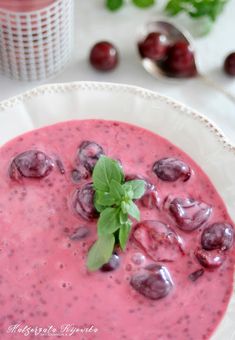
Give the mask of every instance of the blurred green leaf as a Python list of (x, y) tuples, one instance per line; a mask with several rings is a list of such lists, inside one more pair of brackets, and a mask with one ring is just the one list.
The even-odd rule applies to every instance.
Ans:
[(155, 0), (132, 0), (132, 1), (137, 7), (144, 8), (149, 7), (155, 4)]
[(198, 18), (208, 16), (211, 20), (215, 21), (220, 13), (221, 13), (225, 5), (228, 1), (229, 0), (169, 0), (166, 5), (165, 10), (167, 13), (173, 16), (178, 14), (182, 12), (184, 12), (193, 18)]
[(114, 11), (115, 11), (121, 8), (124, 2), (124, 0), (106, 0), (106, 6), (109, 10)]

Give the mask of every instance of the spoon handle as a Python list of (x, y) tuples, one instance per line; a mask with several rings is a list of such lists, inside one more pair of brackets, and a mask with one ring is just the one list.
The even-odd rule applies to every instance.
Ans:
[(218, 83), (214, 81), (206, 76), (202, 74), (199, 75), (199, 76), (202, 81), (204, 81), (205, 84), (216, 90), (224, 95), (235, 104), (235, 95), (234, 95), (228, 91), (222, 86)]

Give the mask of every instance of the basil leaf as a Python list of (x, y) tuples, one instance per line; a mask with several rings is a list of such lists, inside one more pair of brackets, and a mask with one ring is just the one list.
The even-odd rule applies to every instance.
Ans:
[(119, 215), (119, 220), (121, 225), (126, 223), (128, 219), (128, 214), (127, 213), (123, 213), (123, 212), (121, 209)]
[(121, 210), (123, 214), (127, 214), (129, 206), (129, 200), (128, 202), (122, 201), (121, 204)]
[(104, 264), (108, 262), (113, 252), (115, 240), (113, 235), (111, 234), (109, 235), (103, 235), (99, 237), (97, 241), (93, 244), (89, 251), (87, 261), (87, 266), (90, 271), (94, 271), (98, 269)]
[(119, 208), (107, 208), (101, 212), (100, 217), (98, 221), (98, 235), (106, 235), (114, 233), (120, 227), (119, 216)]
[(122, 169), (117, 161), (111, 159), (105, 156), (101, 156), (96, 164), (92, 175), (93, 183), (95, 190), (103, 191), (105, 192), (109, 192), (109, 190), (110, 184), (112, 179), (118, 181), (116, 182), (121, 183), (124, 177), (124, 175)]
[(124, 191), (125, 190), (129, 190), (128, 189), (133, 191), (133, 199), (138, 199), (142, 197), (145, 191), (145, 188), (146, 184), (144, 180), (132, 180), (123, 184)]
[(131, 228), (131, 221), (128, 220), (127, 222), (120, 227), (119, 234), (119, 242), (121, 247), (123, 251), (125, 250), (126, 246), (129, 236)]
[(170, 0), (167, 4), (165, 8), (165, 11), (169, 13), (169, 14), (173, 16), (177, 15), (181, 10), (182, 12), (182, 4), (178, 1), (180, 0)]
[(114, 11), (118, 10), (121, 6), (122, 7), (124, 0), (106, 0), (106, 6), (109, 10)]
[(94, 199), (94, 205), (96, 210), (100, 213), (105, 209), (105, 206), (102, 205), (97, 202), (97, 192), (95, 192)]
[(229, 0), (168, 0), (168, 1), (165, 7), (165, 11), (169, 14), (173, 16), (179, 14), (180, 12), (184, 12), (193, 18), (203, 18), (208, 17), (211, 21), (215, 21), (219, 14), (222, 12), (225, 5), (228, 1)]
[(100, 213), (105, 209), (105, 207), (99, 204), (95, 201), (94, 204), (96, 210)]
[(136, 204), (132, 201), (130, 201), (128, 205), (127, 212), (128, 214), (138, 221), (140, 220), (140, 212)]
[(110, 195), (115, 199), (116, 203), (120, 203), (121, 200), (125, 193), (125, 192), (121, 184), (115, 180), (112, 179), (110, 185)]
[(141, 8), (144, 8), (154, 5), (155, 1), (156, 0), (132, 0), (133, 3), (137, 6)]
[(115, 201), (116, 202), (114, 197), (108, 192), (98, 191), (96, 191), (95, 200), (96, 201), (98, 205), (106, 206), (110, 206), (114, 205)]

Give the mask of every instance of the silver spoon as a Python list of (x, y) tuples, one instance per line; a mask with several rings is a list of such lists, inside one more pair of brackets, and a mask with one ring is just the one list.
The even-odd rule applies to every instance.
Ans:
[[(163, 19), (159, 19), (159, 20), (147, 23), (146, 25), (142, 27), (141, 31), (139, 32), (138, 41), (139, 42), (143, 41), (147, 35), (151, 32), (157, 32), (161, 33), (166, 37), (169, 44), (171, 44), (177, 41), (184, 41), (188, 43), (192, 51), (193, 51), (197, 72), (196, 76), (202, 80), (209, 86), (225, 95), (229, 99), (235, 104), (235, 95), (232, 94), (225, 89), (219, 84), (206, 76), (199, 71), (199, 64), (197, 59), (197, 55), (195, 51), (194, 44), (192, 37), (188, 31), (177, 25), (169, 20)], [(148, 58), (141, 58), (141, 62), (146, 71), (150, 74), (157, 79), (168, 79), (171, 81), (181, 81), (186, 78), (181, 78), (173, 77), (162, 68), (160, 64), (155, 61)]]

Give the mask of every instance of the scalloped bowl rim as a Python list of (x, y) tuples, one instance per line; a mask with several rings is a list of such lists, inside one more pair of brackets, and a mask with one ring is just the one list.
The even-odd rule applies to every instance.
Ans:
[[(87, 81), (82, 81), (80, 82), (62, 83), (43, 85), (6, 100), (0, 101), (0, 122), (1, 120), (1, 115), (8, 110), (14, 109), (18, 105), (23, 105), (29, 103), (32, 99), (49, 94), (66, 94), (75, 91), (99, 91), (105, 92), (108, 94), (112, 93), (127, 94), (151, 101), (161, 102), (170, 106), (172, 109), (188, 116), (193, 120), (196, 120), (202, 127), (206, 128), (209, 133), (213, 135), (214, 139), (226, 152), (235, 156), (235, 146), (229, 140), (219, 127), (204, 115), (171, 98), (143, 88), (136, 86), (122, 84), (93, 82)], [(231, 332), (233, 316), (235, 304), (235, 293), (234, 291), (228, 308), (223, 319), (217, 328), (212, 338), (215, 340), (219, 340), (225, 337), (229, 340), (227, 333), (229, 327), (229, 333)], [(235, 339), (235, 332), (233, 328), (230, 340)], [(235, 171), (235, 157), (233, 165)]]
[(232, 144), (220, 128), (211, 120), (205, 115), (196, 110), (191, 108), (172, 98), (168, 96), (160, 94), (154, 91), (137, 86), (122, 84), (110, 83), (104, 82), (82, 81), (77, 82), (55, 83), (45, 85), (41, 85), (30, 90), (28, 90), (19, 95), (13, 96), (11, 98), (0, 101), (0, 112), (4, 111), (17, 105), (17, 104), (25, 102), (31, 99), (31, 98), (49, 93), (56, 93), (74, 90), (81, 90), (85, 88), (99, 89), (112, 91), (118, 89), (136, 95), (164, 101), (169, 104), (176, 108), (182, 112), (189, 114), (193, 117), (197, 119), (202, 123), (207, 126), (208, 130), (217, 138), (228, 151), (232, 151), (235, 156), (235, 144)]

